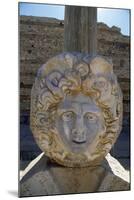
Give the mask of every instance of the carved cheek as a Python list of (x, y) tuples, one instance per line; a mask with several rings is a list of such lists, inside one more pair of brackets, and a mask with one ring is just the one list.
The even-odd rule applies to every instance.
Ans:
[(100, 129), (100, 123), (99, 125), (100, 121), (99, 123), (98, 119), (94, 120), (96, 121), (93, 121), (89, 122), (91, 121), (86, 121), (87, 136), (87, 140), (90, 144), (97, 135), (98, 133), (99, 135)]
[[(58, 128), (60, 131), (61, 136), (66, 142), (71, 140), (71, 133), (73, 128), (75, 117), (73, 112), (71, 111), (67, 111), (63, 113), (59, 116), (59, 117), (57, 121), (58, 121)], [(60, 124), (59, 122), (60, 120)]]
[(106, 129), (105, 124), (103, 119), (98, 118), (96, 122), (96, 123), (89, 124), (88, 127), (88, 136), (90, 139), (94, 139), (97, 135), (101, 135), (105, 133)]
[(71, 140), (71, 135), (73, 127), (73, 123), (65, 122), (63, 122), (63, 126), (64, 132), (65, 135), (68, 140)]
[(88, 135), (88, 136), (92, 137), (91, 136), (95, 134), (93, 133), (96, 133), (98, 128), (97, 127), (97, 123), (96, 125), (92, 123), (91, 123), (87, 125)]

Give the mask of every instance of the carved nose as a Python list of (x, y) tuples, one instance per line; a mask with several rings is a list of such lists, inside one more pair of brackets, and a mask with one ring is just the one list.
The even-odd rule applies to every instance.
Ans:
[(82, 118), (78, 118), (76, 122), (76, 126), (72, 133), (73, 135), (73, 141), (78, 143), (82, 143), (86, 141), (86, 133), (83, 120)]
[(74, 130), (72, 132), (72, 139), (73, 141), (78, 143), (82, 143), (86, 141), (86, 133), (84, 124), (83, 117), (79, 116), (78, 116), (76, 120), (76, 122)]

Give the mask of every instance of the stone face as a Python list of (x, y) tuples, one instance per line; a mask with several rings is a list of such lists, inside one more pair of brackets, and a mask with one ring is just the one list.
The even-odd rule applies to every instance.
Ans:
[(61, 166), (57, 165), (44, 156), (44, 152), (33, 161), (32, 161), (24, 171), (22, 177), (20, 184), (20, 197), (30, 196), (47, 195), (64, 194), (92, 192), (116, 191), (128, 190), (130, 189), (129, 182), (129, 173), (122, 167), (118, 161), (109, 155), (107, 155), (103, 163), (99, 166), (94, 167), (74, 168), (68, 168)]
[(60, 164), (66, 166), (72, 167), (95, 166), (105, 157), (112, 147), (120, 133), (122, 121), (122, 94), (115, 75), (113, 72), (113, 64), (102, 57), (98, 56), (91, 58), (89, 54), (73, 53), (63, 53), (51, 59), (39, 69), (38, 74), (32, 89), (31, 98), (31, 128), (35, 139), (41, 150), (45, 152), (46, 155)]

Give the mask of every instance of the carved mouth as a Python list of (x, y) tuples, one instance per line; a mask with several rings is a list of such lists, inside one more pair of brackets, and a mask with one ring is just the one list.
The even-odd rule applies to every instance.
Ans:
[(78, 144), (83, 144), (87, 142), (85, 141), (77, 141), (73, 140), (73, 143)]

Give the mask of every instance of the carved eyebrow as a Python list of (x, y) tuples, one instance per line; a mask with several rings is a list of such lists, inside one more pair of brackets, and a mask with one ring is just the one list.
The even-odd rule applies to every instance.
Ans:
[(88, 106), (90, 105), (86, 103), (82, 105), (82, 111), (84, 114), (89, 113), (93, 113), (97, 115), (100, 115), (101, 114), (101, 110), (97, 107), (93, 105)]
[(60, 106), (57, 111), (57, 114), (60, 115), (65, 112), (70, 111), (74, 112), (76, 115), (79, 114), (81, 115), (83, 112), (83, 115), (88, 112), (94, 113), (100, 115), (101, 111), (100, 108), (96, 107), (96, 105), (87, 103), (88, 102), (83, 103), (79, 103), (76, 101), (72, 101), (74, 102), (65, 103), (61, 105)]
[(100, 117), (101, 115), (101, 113), (97, 112), (84, 112), (83, 116), (85, 116), (89, 113), (95, 115), (95, 116)]
[(73, 108), (65, 108), (67, 109), (63, 108), (59, 108), (57, 111), (57, 114), (60, 115), (61, 115), (66, 112), (72, 112), (77, 115), (83, 115), (83, 116), (87, 114), (87, 113), (91, 113), (97, 115), (95, 116), (100, 116), (101, 112), (99, 111), (98, 113), (98, 110), (93, 110), (89, 109), (91, 110), (86, 109), (85, 111), (80, 110), (82, 111), (80, 112)]
[(57, 110), (57, 114), (60, 115), (66, 112), (70, 112), (68, 111), (75, 113), (77, 112), (72, 108), (60, 108)]

